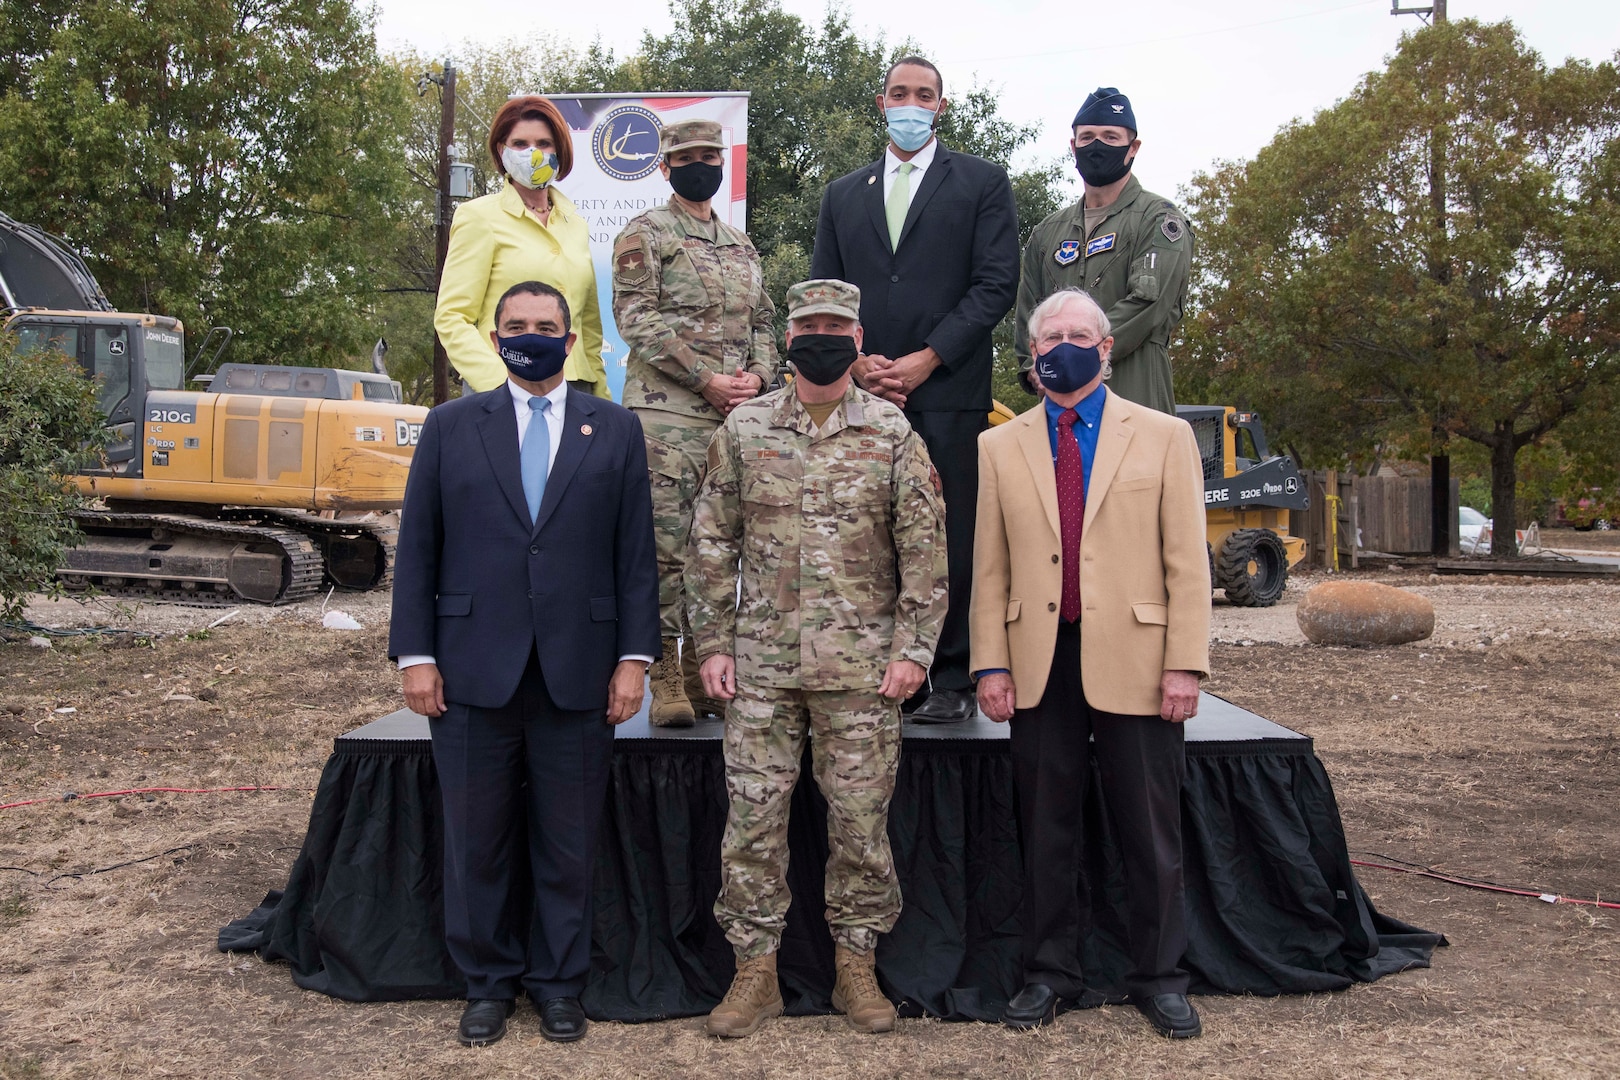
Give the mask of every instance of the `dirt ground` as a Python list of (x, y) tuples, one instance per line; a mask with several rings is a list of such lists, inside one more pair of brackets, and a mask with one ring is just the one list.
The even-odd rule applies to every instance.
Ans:
[[(1489, 893), (1369, 868), (1360, 877), (1380, 910), (1450, 937), (1432, 967), (1333, 994), (1278, 998), (1197, 997), (1206, 1035), (1185, 1044), (1158, 1039), (1128, 1006), (1065, 1015), (1051, 1030), (1022, 1035), (989, 1025), (907, 1020), (893, 1036), (858, 1037), (837, 1017), (781, 1020), (740, 1045), (708, 1040), (697, 1019), (640, 1025), (597, 1024), (581, 1044), (545, 1044), (526, 1004), (502, 1044), (474, 1052), (453, 1044), (458, 1002), (353, 1005), (294, 988), (287, 968), (214, 951), (216, 930), (283, 883), (303, 837), (312, 793), (335, 736), (397, 707), (397, 681), (385, 659), (387, 596), (332, 598), (366, 627), (358, 632), (321, 629), (319, 601), (280, 611), (244, 610), (211, 630), (221, 610), (36, 603), (29, 615), (44, 626), (109, 625), (131, 632), (0, 644), (0, 804), (41, 797), (49, 801), (0, 813), (0, 1077), (207, 1076), (372, 1077), (997, 1076), (1273, 1076), (1608, 1077), (1620, 1075), (1620, 912)], [(1313, 738), (1335, 786), (1351, 848), (1573, 898), (1620, 897), (1620, 626), (1620, 582), (1433, 578), (1419, 570), (1357, 574), (1412, 589), (1435, 603), (1438, 629), (1430, 641), (1380, 651), (1310, 647), (1293, 622), (1298, 601), (1322, 576), (1300, 575), (1277, 608), (1245, 611), (1216, 600), (1213, 691)], [(253, 794), (157, 795), (61, 802), (63, 792), (247, 785), (283, 787)], [(1557, 546), (1620, 554), (1616, 533), (1556, 536)]]

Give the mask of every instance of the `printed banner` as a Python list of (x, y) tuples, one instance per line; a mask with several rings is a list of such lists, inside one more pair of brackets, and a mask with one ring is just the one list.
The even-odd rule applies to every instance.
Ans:
[(574, 146), (574, 168), (559, 186), (587, 220), (604, 332), (603, 360), (614, 401), (622, 400), (628, 351), (613, 321), (611, 255), (615, 239), (632, 217), (668, 201), (671, 191), (658, 169), (658, 130), (663, 124), (699, 118), (719, 122), (728, 146), (721, 189), (712, 204), (722, 221), (746, 230), (747, 92), (719, 94), (610, 95), (594, 94), (549, 97), (569, 124)]

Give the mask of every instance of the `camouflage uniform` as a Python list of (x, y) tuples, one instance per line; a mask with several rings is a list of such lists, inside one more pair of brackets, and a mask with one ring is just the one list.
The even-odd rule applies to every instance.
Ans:
[[(885, 825), (900, 751), (899, 706), (876, 693), (889, 662), (904, 659), (928, 668), (945, 612), (946, 576), (942, 497), (925, 448), (898, 408), (851, 385), (841, 403), (818, 429), (791, 386), (738, 406), (710, 445), (708, 474), (696, 505), (685, 584), (699, 657), (734, 655), (738, 695), (727, 710), (724, 746), (730, 807), (722, 849), (723, 881), (715, 912), (740, 958), (759, 957), (778, 948), (790, 897), (785, 883), (788, 807), (807, 733), (812, 734), (815, 776), (828, 802), (827, 916), (836, 944), (867, 954), (899, 916), (900, 895)], [(801, 284), (789, 294), (804, 307)]]
[[(716, 218), (699, 222), (672, 200), (631, 220), (614, 242), (613, 307), (616, 326), (629, 348), (623, 403), (642, 420), (651, 477), (664, 638), (681, 636), (680, 585), (693, 502), (705, 471), (707, 445), (722, 417), (702, 395), (702, 388), (716, 372), (734, 376), (739, 369), (758, 376), (766, 387), (777, 378), (777, 357), (773, 342), (775, 309), (764, 290), (760, 258), (745, 234)], [(710, 121), (686, 121), (666, 128), (659, 152), (692, 146), (722, 146), (720, 124)]]

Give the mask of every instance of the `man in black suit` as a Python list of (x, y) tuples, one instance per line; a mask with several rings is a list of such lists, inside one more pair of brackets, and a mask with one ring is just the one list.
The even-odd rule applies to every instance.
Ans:
[[(544, 1037), (565, 1042), (586, 1034), (579, 999), (590, 965), (589, 893), (596, 832), (604, 802), (615, 725), (635, 714), (641, 703), (645, 669), (660, 652), (656, 562), (644, 438), (633, 413), (567, 387), (561, 366), (574, 341), (566, 299), (550, 285), (526, 281), (500, 298), (492, 340), (509, 371), (507, 384), (433, 408), (424, 424), (408, 480), (395, 573), (389, 655), (400, 663), (407, 706), (428, 717), (443, 806), (446, 945), (469, 985), (458, 1037), (466, 1045), (485, 1045), (503, 1037), (520, 987), (537, 1003)], [(532, 882), (514, 881), (513, 871), (527, 863)]]
[(853, 369), (857, 384), (900, 405), (925, 444), (943, 483), (949, 570), (949, 607), (930, 674), (930, 696), (911, 713), (913, 720), (940, 723), (968, 719), (976, 709), (969, 669), (968, 619), (978, 478), (977, 436), (987, 425), (991, 404), (992, 331), (1016, 300), (1019, 252), (1013, 193), (1005, 170), (978, 157), (948, 150), (934, 138), (934, 128), (947, 107), (939, 69), (921, 57), (907, 56), (891, 65), (876, 103), (887, 119), (890, 141), (883, 158), (830, 184), (822, 199), (810, 277), (841, 279), (859, 287), (865, 352)]

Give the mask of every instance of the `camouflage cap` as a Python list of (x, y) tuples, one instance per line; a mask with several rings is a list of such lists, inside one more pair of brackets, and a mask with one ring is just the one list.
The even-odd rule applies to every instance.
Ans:
[(666, 155), (688, 148), (714, 148), (723, 150), (727, 148), (722, 139), (722, 126), (716, 121), (692, 119), (663, 126), (660, 133), (659, 154)]
[(815, 279), (798, 283), (789, 288), (786, 295), (789, 320), (815, 314), (832, 314), (855, 320), (859, 320), (860, 291), (857, 286), (835, 279)]

